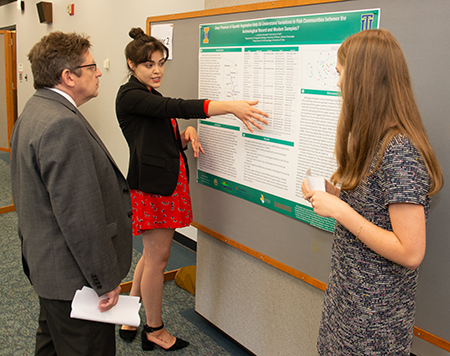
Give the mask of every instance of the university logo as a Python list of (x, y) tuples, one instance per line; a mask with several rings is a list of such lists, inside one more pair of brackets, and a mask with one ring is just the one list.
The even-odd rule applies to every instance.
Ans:
[(203, 43), (205, 43), (205, 44), (209, 43), (209, 29), (211, 28), (207, 27), (204, 27), (203, 32)]
[(374, 14), (362, 14), (361, 17), (361, 31), (366, 30), (372, 29), (374, 18)]

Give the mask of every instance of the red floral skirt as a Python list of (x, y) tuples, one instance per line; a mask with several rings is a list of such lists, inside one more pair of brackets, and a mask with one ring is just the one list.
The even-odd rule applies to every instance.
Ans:
[(192, 212), (189, 188), (186, 172), (185, 162), (180, 154), (180, 167), (176, 189), (171, 196), (164, 196), (151, 194), (137, 190), (131, 189), (131, 197), (133, 213), (133, 218), (132, 227), (134, 236), (140, 235), (144, 230), (159, 229), (174, 229), (189, 226), (192, 221)]

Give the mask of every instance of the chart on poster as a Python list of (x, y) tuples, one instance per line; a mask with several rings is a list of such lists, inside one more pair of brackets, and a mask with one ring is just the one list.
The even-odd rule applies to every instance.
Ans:
[(334, 157), (334, 143), (341, 102), (340, 90), (337, 86), (338, 76), (336, 71), (337, 51), (340, 45), (347, 37), (361, 30), (379, 28), (379, 8), (356, 11), (261, 19), (200, 25), (199, 68), (199, 97), (214, 100), (259, 100), (257, 107), (269, 114), (269, 122), (261, 131), (256, 129), (252, 133), (237, 119), (230, 114), (199, 121), (198, 130), (200, 140), (206, 153), (199, 158), (197, 169), (197, 182), (247, 200), (330, 232), (334, 229), (334, 220), (317, 216), (308, 202), (302, 198), (301, 184), (309, 168), (314, 176), (329, 178), (336, 168)]

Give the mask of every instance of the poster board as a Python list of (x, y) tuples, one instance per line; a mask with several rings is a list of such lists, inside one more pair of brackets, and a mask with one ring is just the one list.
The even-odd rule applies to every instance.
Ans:
[(199, 121), (197, 130), (204, 149), (209, 153), (198, 158), (197, 182), (218, 190), (238, 197), (330, 232), (334, 231), (335, 220), (316, 215), (309, 202), (302, 198), (301, 185), (308, 169), (313, 169), (316, 176), (329, 178), (336, 169), (334, 150), (337, 123), (341, 105), (341, 99), (336, 68), (337, 51), (341, 43), (351, 35), (362, 30), (379, 28), (379, 9), (363, 9), (365, 10), (251, 19), (251, 20), (201, 24), (199, 30), (199, 98), (209, 98), (215, 100), (259, 100), (257, 108), (269, 114), (268, 123), (261, 131), (255, 128), (252, 132), (239, 120), (230, 114)]
[[(175, 15), (162, 18), (148, 18), (148, 26), (153, 22), (174, 24), (173, 60), (166, 64), (166, 72), (161, 92), (169, 97), (197, 98), (198, 88), (198, 68), (199, 28), (200, 24), (285, 16), (358, 10), (373, 8), (381, 8), (380, 27), (392, 32), (402, 47), (410, 69), (414, 90), (422, 118), (429, 137), (447, 180), (450, 175), (450, 163), (448, 156), (450, 149), (450, 138), (448, 87), (450, 76), (447, 60), (450, 56), (448, 41), (450, 8), (446, 0), (432, 0), (425, 2), (417, 0), (353, 0), (310, 5), (259, 10), (248, 12), (234, 12), (234, 7), (226, 15), (217, 10), (196, 12), (183, 17)], [(195, 221), (249, 248), (257, 251), (325, 283), (327, 282), (330, 262), (331, 234), (294, 219), (244, 200), (198, 183), (192, 180), (190, 185), (192, 194)], [(450, 186), (448, 182), (433, 200), (427, 227), (427, 252), (421, 267), (417, 297), (417, 307), (416, 326), (445, 340), (450, 340), (450, 280), (447, 275), (450, 270), (450, 240), (448, 236), (450, 229), (448, 214), (450, 210)], [(190, 154), (190, 167), (196, 167), (196, 162)], [(184, 123), (180, 121), (181, 125), (196, 125), (195, 121)]]

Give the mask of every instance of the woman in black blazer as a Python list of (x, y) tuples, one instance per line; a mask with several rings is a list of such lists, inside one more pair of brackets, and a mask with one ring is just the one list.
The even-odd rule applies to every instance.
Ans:
[[(129, 34), (134, 40), (127, 45), (125, 53), (129, 70), (131, 75), (128, 82), (120, 87), (116, 100), (116, 113), (122, 130), (130, 149), (130, 159), (127, 179), (130, 186), (133, 209), (133, 235), (142, 234), (144, 249), (143, 255), (136, 268), (130, 295), (141, 296), (146, 312), (146, 324), (142, 332), (142, 349), (151, 351), (156, 344), (166, 350), (176, 350), (187, 346), (188, 342), (173, 336), (166, 331), (161, 319), (161, 313), (164, 272), (170, 253), (170, 247), (175, 229), (189, 225), (192, 220), (192, 214), (188, 182), (189, 169), (184, 151), (190, 141), (196, 158), (203, 150), (195, 129), (190, 126), (180, 133), (175, 118), (193, 119), (232, 113), (244, 123), (251, 132), (251, 124), (262, 130), (259, 122), (268, 124), (264, 118), (267, 114), (254, 107), (258, 101), (225, 101), (189, 100), (165, 98), (156, 90), (160, 85), (164, 72), (164, 66), (168, 56), (168, 49), (158, 40), (145, 34), (140, 28), (133, 28)], [(123, 325), (119, 335), (125, 340), (131, 342), (136, 334), (136, 328)]]

